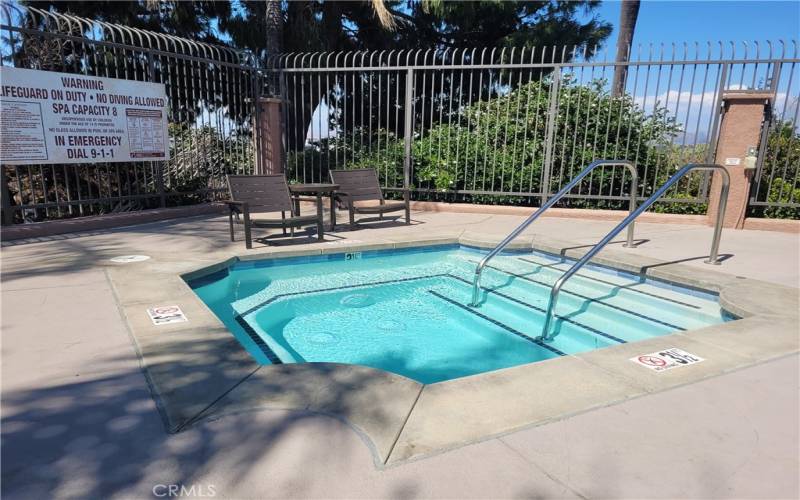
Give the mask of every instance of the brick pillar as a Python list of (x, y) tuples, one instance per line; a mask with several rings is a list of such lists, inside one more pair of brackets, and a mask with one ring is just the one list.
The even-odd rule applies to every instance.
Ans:
[(253, 137), (256, 154), (256, 174), (278, 174), (283, 173), (283, 159), (281, 121), (281, 99), (269, 97), (261, 97), (258, 101), (259, 108)]
[[(719, 137), (715, 154), (715, 162), (725, 167), (730, 175), (730, 189), (723, 227), (742, 229), (750, 192), (750, 188), (754, 170), (745, 168), (745, 159), (749, 148), (758, 146), (766, 109), (772, 94), (756, 91), (732, 91), (723, 93), (724, 113), (720, 127)], [(716, 218), (722, 179), (719, 173), (714, 173), (709, 198), (708, 218), (709, 224), (713, 224)]]

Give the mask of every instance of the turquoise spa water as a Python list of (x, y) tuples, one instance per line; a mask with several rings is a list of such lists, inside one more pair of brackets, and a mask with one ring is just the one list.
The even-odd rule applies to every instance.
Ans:
[(469, 307), (472, 274), (484, 251), (458, 246), (441, 246), (423, 248), (240, 262), (226, 269), (191, 281), (190, 285), (259, 363), (335, 362), (364, 365), (399, 374), (424, 383), (431, 383), (720, 323), (727, 319), (714, 295), (596, 266), (586, 266), (566, 284), (560, 295), (554, 327), (558, 334), (553, 341), (538, 341), (551, 285), (572, 263), (540, 252), (499, 254), (482, 273), (482, 304), (476, 308)]

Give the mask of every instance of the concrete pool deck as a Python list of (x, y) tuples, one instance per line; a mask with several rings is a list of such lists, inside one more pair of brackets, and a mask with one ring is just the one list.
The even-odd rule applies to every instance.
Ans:
[[(175, 436), (163, 432), (126, 332), (138, 330), (135, 321), (123, 321), (127, 309), (142, 311), (185, 290), (129, 286), (115, 286), (129, 274), (131, 284), (148, 281), (136, 264), (114, 265), (106, 259), (118, 255), (142, 253), (152, 256), (149, 269), (174, 276), (235, 255), (317, 248), (339, 251), (349, 245), (400, 243), (413, 239), (500, 237), (520, 221), (521, 217), (472, 214), (414, 213), (417, 224), (337, 232), (323, 244), (258, 247), (247, 253), (242, 242), (229, 243), (225, 218), (205, 218), (157, 223), (88, 235), (71, 235), (38, 243), (8, 246), (3, 248), (3, 494), (46, 493), (50, 496), (95, 494), (149, 496), (155, 484), (214, 484), (220, 496), (246, 497), (273, 496), (591, 496), (797, 496), (797, 356), (796, 337), (753, 344), (750, 353), (696, 339), (701, 347), (721, 350), (733, 363), (722, 371), (736, 370), (711, 379), (654, 393), (665, 388), (639, 384), (634, 393), (644, 396), (539, 426), (510, 433), (415, 462), (376, 471), (369, 452), (352, 429), (335, 420), (307, 411), (321, 407), (245, 412), (193, 423)], [(698, 264), (707, 253), (711, 228), (641, 224), (636, 237), (649, 240), (634, 251), (640, 258), (683, 261), (682, 266), (729, 280), (736, 275), (797, 286), (797, 235), (748, 231), (725, 231), (720, 251), (733, 255), (720, 266)], [(209, 371), (197, 369), (214, 365), (234, 383), (247, 373), (240, 353), (221, 330), (216, 341), (197, 345), (186, 328), (183, 349), (161, 344), (153, 368), (174, 369), (176, 354), (193, 344), (195, 365), (184, 363), (185, 378), (178, 383), (206, 389), (213, 402)], [(597, 239), (612, 223), (544, 218), (530, 229), (531, 240), (544, 242), (549, 232), (577, 247)], [(436, 417), (418, 413), (419, 421), (409, 419), (405, 430), (417, 432)], [(679, 484), (663, 485), (663, 470), (681, 469)], [(411, 432), (394, 446), (396, 451), (417, 449)], [(539, 394), (527, 387), (512, 404), (522, 406)], [(363, 405), (360, 401), (334, 398), (342, 393), (330, 391), (328, 404)], [(365, 380), (352, 368), (341, 382), (345, 386)], [(457, 405), (445, 404), (449, 421), (462, 419)], [(384, 415), (374, 414), (374, 425), (389, 427)], [(768, 322), (747, 329), (746, 335), (771, 326)], [(427, 454), (423, 451), (397, 456), (404, 459)], [(654, 351), (636, 343), (636, 354)], [(192, 324), (199, 316), (184, 308)], [(713, 480), (698, 471), (714, 469)], [(469, 426), (449, 424), (454, 432)], [(724, 478), (738, 469), (736, 479)], [(645, 377), (633, 372), (634, 382)], [(565, 389), (550, 385), (551, 392)]]

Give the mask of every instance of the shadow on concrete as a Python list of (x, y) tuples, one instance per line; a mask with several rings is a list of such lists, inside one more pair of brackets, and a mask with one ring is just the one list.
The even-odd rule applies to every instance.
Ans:
[(337, 231), (341, 230), (348, 231), (356, 231), (364, 229), (382, 229), (396, 227), (405, 227), (426, 224), (426, 222), (411, 218), (410, 224), (406, 224), (403, 216), (391, 216), (382, 218), (376, 217), (356, 217), (356, 225), (350, 225), (346, 218), (337, 223)]
[[(586, 248), (588, 249), (592, 248), (597, 244), (587, 244), (585, 245), (580, 245), (562, 248), (559, 254), (563, 257), (566, 257), (566, 253), (571, 250), (574, 250)], [(641, 238), (639, 239), (635, 239), (632, 247), (637, 248), (642, 245), (651, 241), (650, 239)], [(610, 241), (607, 245), (621, 244), (625, 244), (627, 240)]]
[[(212, 422), (192, 420), (183, 432), (167, 434), (140, 371), (130, 368), (131, 358), (97, 360), (108, 367), (104, 374), (23, 390), (8, 390), (3, 393), (2, 440), (2, 495), (6, 498), (50, 498), (59, 497), (104, 498), (126, 491), (136, 497), (149, 496), (155, 484), (195, 484), (213, 470), (216, 475), (223, 474), (225, 483), (231, 485), (244, 480), (255, 466), (268, 461), (281, 462), (284, 436), (301, 432), (307, 421), (320, 414), (307, 411), (280, 411), (245, 415), (232, 426), (224, 424), (227, 419)], [(266, 392), (299, 391), (313, 401), (321, 414), (368, 411), (367, 418), (379, 425), (387, 418), (379, 409), (371, 409), (356, 399), (359, 388), (370, 382), (360, 372), (333, 373), (324, 365), (309, 364), (305, 367), (317, 375), (306, 380), (330, 380), (329, 384), (308, 383), (302, 378), (276, 377), (274, 382), (266, 381)], [(150, 362), (153, 370), (176, 370), (183, 375), (176, 378), (175, 391), (202, 391), (206, 375), (204, 367), (218, 356), (214, 345), (178, 341), (164, 344), (162, 361), (156, 356)], [(315, 419), (313, 423), (317, 433), (303, 450), (290, 449), (292, 463), (316, 464), (336, 462), (354, 453), (343, 449), (353, 444), (352, 433), (334, 418)], [(295, 475), (300, 486), (292, 492), (302, 496), (302, 484), (309, 469), (298, 468)], [(166, 355), (177, 350), (193, 354), (183, 358), (202, 362), (188, 362)], [(252, 377), (248, 382), (264, 384), (265, 379)], [(129, 368), (116, 370), (121, 364)], [(309, 456), (296, 456), (299, 451)], [(224, 398), (215, 404), (224, 405)], [(356, 450), (363, 456), (366, 450)]]
[[(96, 267), (112, 257), (131, 254), (148, 254), (148, 249), (159, 248), (170, 251), (173, 259), (180, 260), (183, 250), (188, 256), (221, 250), (244, 250), (243, 231), (237, 231), (236, 240), (231, 243), (227, 217), (214, 215), (204, 215), (193, 217), (160, 221), (125, 227), (78, 233), (64, 234), (4, 243), (2, 280), (5, 284), (20, 279), (46, 273), (51, 274), (68, 273)], [(315, 229), (297, 234), (295, 239), (283, 235), (280, 229), (271, 231), (258, 229), (254, 234), (254, 241), (265, 246), (298, 246), (317, 243)], [(346, 224), (340, 224), (335, 232), (325, 231), (326, 242), (357, 237), (355, 231)], [(406, 227), (405, 223), (398, 220), (385, 219), (380, 221), (359, 225), (354, 229), (379, 229), (395, 227)], [(37, 247), (35, 262), (30, 258), (30, 246), (38, 243), (48, 243)], [(412, 226), (426, 223), (412, 219)]]
[[(652, 269), (659, 267), (682, 263), (699, 260), (706, 260), (711, 256), (707, 255), (702, 255), (704, 256), (691, 257), (683, 259), (669, 261), (650, 265), (641, 267), (641, 273), (645, 275)], [(718, 261), (723, 262), (736, 256), (735, 254), (725, 253), (718, 255)]]
[[(123, 228), (109, 229), (98, 232), (58, 235), (32, 240), (18, 240), (15, 245), (3, 248), (3, 266), (2, 279), (4, 283), (41, 274), (61, 274), (96, 268), (116, 256), (140, 253), (145, 254), (155, 246), (172, 252), (172, 258), (181, 260), (182, 252), (195, 254), (233, 248), (237, 244), (244, 248), (244, 241), (230, 242), (226, 218), (210, 216), (195, 217), (156, 222)], [(35, 258), (31, 259), (31, 249), (26, 247), (48, 241), (47, 245), (36, 246)]]
[(131, 225), (109, 228), (78, 231), (53, 235), (41, 236), (6, 241), (2, 241), (2, 247), (10, 247), (26, 245), (45, 242), (59, 241), (106, 235), (111, 234), (136, 232), (143, 228), (155, 226), (162, 227), (174, 226), (178, 224), (197, 221), (218, 219), (222, 216), (215, 214), (200, 215), (173, 219), (139, 223)]
[[(328, 240), (328, 233), (324, 233), (324, 240), (317, 239), (316, 231), (311, 229), (303, 231), (296, 231), (294, 235), (289, 234), (285, 235), (281, 234), (271, 234), (263, 236), (259, 236), (253, 237), (253, 243), (257, 243), (271, 247), (290, 247), (300, 245), (306, 245), (316, 243), (320, 243)], [(243, 244), (244, 238), (236, 239)]]

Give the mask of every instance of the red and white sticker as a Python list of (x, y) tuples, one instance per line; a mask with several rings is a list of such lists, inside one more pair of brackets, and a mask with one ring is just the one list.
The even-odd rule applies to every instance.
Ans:
[(188, 321), (188, 320), (178, 305), (174, 305), (172, 306), (162, 306), (146, 309), (154, 325), (160, 325), (184, 322)]
[(670, 348), (652, 353), (638, 356), (630, 359), (632, 362), (657, 372), (661, 372), (675, 368), (690, 365), (704, 361), (705, 359), (677, 348)]

